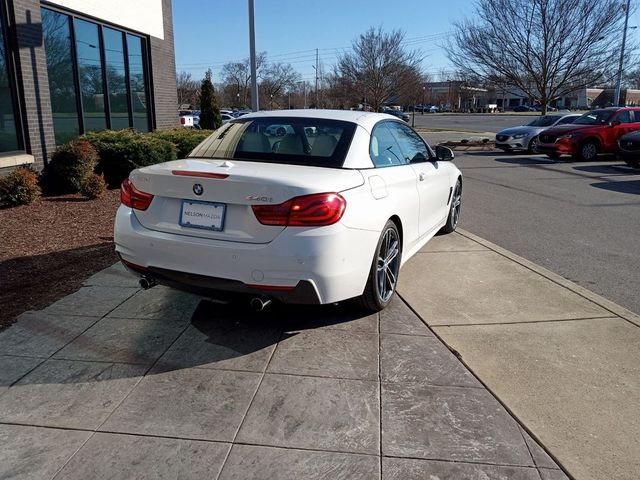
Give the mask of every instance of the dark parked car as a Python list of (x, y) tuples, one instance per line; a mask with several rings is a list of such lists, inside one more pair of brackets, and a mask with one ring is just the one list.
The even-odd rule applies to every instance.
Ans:
[(608, 108), (590, 111), (581, 116), (569, 125), (557, 126), (546, 130), (539, 135), (538, 152), (547, 154), (550, 158), (558, 158), (562, 155), (572, 155), (576, 160), (593, 161), (600, 153), (618, 153), (618, 140), (627, 133), (640, 130), (640, 108), (622, 107), (624, 108), (612, 107)]
[(522, 105), (514, 107), (513, 111), (516, 112), (530, 112), (535, 111), (537, 110), (533, 107), (532, 107), (525, 105)]
[(383, 109), (383, 113), (389, 114), (401, 119), (406, 122), (410, 122), (410, 116), (407, 114), (399, 110), (395, 109)]
[(640, 131), (636, 131), (622, 136), (618, 142), (618, 156), (622, 159), (629, 165), (637, 169), (640, 169)]

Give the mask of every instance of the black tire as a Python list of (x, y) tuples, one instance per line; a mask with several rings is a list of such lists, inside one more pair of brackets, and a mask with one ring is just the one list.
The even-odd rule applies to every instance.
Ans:
[(538, 153), (537, 146), (539, 142), (539, 140), (538, 136), (534, 136), (529, 142), (527, 150), (529, 154), (536, 154)]
[(599, 146), (597, 142), (593, 140), (588, 140), (581, 144), (579, 152), (576, 155), (576, 159), (582, 161), (586, 161), (586, 162), (595, 160), (599, 152)]
[(627, 158), (623, 159), (625, 163), (635, 169), (640, 169), (640, 160), (632, 159), (625, 159)]
[(560, 154), (554, 153), (547, 153), (546, 156), (551, 159), (556, 160), (560, 158)]
[(380, 238), (378, 242), (365, 288), (363, 293), (357, 300), (361, 307), (369, 311), (379, 311), (385, 308), (389, 304), (395, 293), (400, 266), (402, 251), (402, 246), (398, 229), (396, 225), (393, 221), (389, 220), (383, 229)]
[(447, 234), (454, 232), (456, 229), (458, 224), (461, 211), (462, 197), (462, 184), (460, 179), (458, 179), (452, 195), (450, 209), (446, 224), (442, 227), (441, 232)]

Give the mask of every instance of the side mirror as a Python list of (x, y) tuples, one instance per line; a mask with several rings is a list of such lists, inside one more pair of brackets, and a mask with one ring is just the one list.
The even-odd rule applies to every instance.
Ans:
[(454, 152), (450, 148), (442, 146), (437, 146), (436, 149), (436, 156), (439, 161), (450, 161), (454, 159)]
[(614, 121), (610, 121), (609, 124), (610, 127), (615, 127), (621, 125), (621, 122), (617, 120), (612, 120)]

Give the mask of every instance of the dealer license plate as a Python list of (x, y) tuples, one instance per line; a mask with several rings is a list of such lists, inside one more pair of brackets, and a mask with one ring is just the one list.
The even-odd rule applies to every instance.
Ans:
[(222, 231), (224, 227), (224, 223), (226, 208), (226, 204), (196, 201), (183, 200), (179, 224), (184, 227), (206, 229), (216, 231)]

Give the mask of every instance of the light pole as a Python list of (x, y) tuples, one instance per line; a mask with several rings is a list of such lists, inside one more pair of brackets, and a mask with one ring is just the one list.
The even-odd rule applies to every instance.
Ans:
[(623, 34), (623, 38), (621, 48), (619, 63), (614, 100), (614, 106), (620, 106), (621, 86), (622, 73), (623, 69), (624, 61), (624, 55), (626, 44), (627, 33), (630, 8), (630, 0), (627, 0), (626, 5), (623, 7), (625, 11), (625, 17)]
[[(425, 101), (426, 86), (424, 85), (423, 84), (422, 91), (423, 91), (422, 96), (422, 105), (421, 114), (424, 115)], [(415, 110), (414, 113), (415, 115)]]
[(252, 100), (252, 111), (259, 111), (259, 105), (257, 81), (256, 53), (255, 48), (255, 32), (254, 9), (254, 0), (248, 0), (249, 12), (249, 25), (250, 47), (251, 80)]

